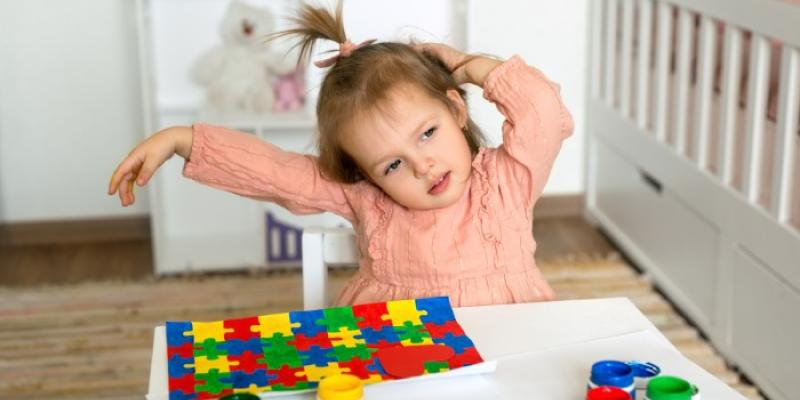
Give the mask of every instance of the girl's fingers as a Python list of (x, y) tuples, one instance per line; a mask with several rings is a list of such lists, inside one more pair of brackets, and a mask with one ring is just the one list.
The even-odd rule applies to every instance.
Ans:
[(121, 163), (114, 171), (112, 174), (108, 189), (108, 194), (111, 195), (115, 194), (117, 192), (119, 185), (123, 172), (124, 172), (122, 168), (124, 163)]
[(136, 183), (140, 186), (144, 186), (149, 180), (159, 166), (155, 160), (149, 159), (144, 162), (138, 172), (136, 179)]
[(121, 177), (118, 183), (119, 187), (119, 191), (118, 193), (120, 201), (122, 206), (126, 206), (128, 199), (128, 193), (130, 189), (129, 185), (127, 183), (128, 178), (130, 175), (129, 173)]
[(135, 195), (134, 191), (135, 175), (132, 173), (126, 173), (121, 179), (119, 183), (119, 195), (120, 201), (122, 206), (127, 206), (135, 202)]
[(135, 201), (134, 186), (135, 188), (134, 181), (134, 177), (131, 177), (127, 183), (128, 187), (128, 196), (129, 200), (127, 205), (132, 205)]
[(458, 69), (464, 65), (468, 60), (468, 58), (465, 54), (446, 45), (438, 43), (422, 43), (422, 44), (413, 45), (417, 50), (434, 56), (440, 59), (450, 70), (455, 76)]
[(126, 159), (121, 163), (120, 163), (113, 173), (109, 185), (108, 194), (113, 195), (119, 188), (120, 183), (122, 179), (126, 174), (130, 172), (130, 168), (127, 166), (128, 162), (128, 159)]
[(462, 84), (466, 82), (467, 82), (466, 70), (463, 66), (458, 68), (452, 73), (453, 78), (458, 84)]
[(119, 165), (112, 175), (111, 181), (109, 185), (108, 194), (113, 195), (119, 188), (123, 178), (128, 174), (135, 174), (140, 168), (143, 161), (138, 157), (130, 155)]

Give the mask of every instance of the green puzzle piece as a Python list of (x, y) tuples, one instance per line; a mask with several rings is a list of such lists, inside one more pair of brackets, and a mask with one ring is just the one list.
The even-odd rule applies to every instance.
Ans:
[(195, 346), (194, 353), (194, 357), (202, 356), (206, 356), (208, 360), (215, 360), (219, 358), (219, 356), (224, 356), (228, 354), (226, 350), (220, 350), (217, 345), (223, 342), (218, 342), (212, 338), (207, 338), (199, 345)]
[(306, 389), (310, 388), (309, 382), (305, 381), (297, 381), (294, 386), (285, 386), (282, 384), (277, 384), (271, 385), (272, 391), (292, 391)]
[(294, 340), (294, 336), (285, 336), (281, 333), (276, 333), (270, 338), (262, 338), (261, 340), (264, 357), (257, 360), (257, 362), (265, 362), (271, 369), (279, 369), (281, 366), (286, 365), (293, 368), (297, 368), (303, 365), (296, 347), (289, 345), (288, 342)]
[[(316, 321), (317, 324), (326, 326), (328, 332), (339, 332), (343, 326), (349, 330), (358, 330), (357, 320), (350, 307), (339, 307), (337, 308), (323, 309), (324, 319)], [(363, 319), (361, 316), (358, 319)]]
[(398, 334), (400, 341), (406, 340), (410, 340), (411, 343), (421, 343), (425, 341), (425, 339), (431, 339), (430, 333), (424, 330), (425, 327), (420, 325), (415, 325), (410, 321), (406, 321), (402, 327), (394, 327), (395, 332)]
[(219, 373), (219, 369), (213, 368), (207, 373), (201, 373), (195, 374), (196, 380), (204, 380), (205, 384), (196, 384), (194, 389), (198, 392), (205, 391), (212, 394), (220, 394), (224, 389), (229, 389), (233, 387), (232, 383), (226, 382), (222, 382), (220, 378), (227, 378), (230, 380), (230, 373)]
[(362, 360), (371, 360), (371, 353), (376, 352), (377, 349), (370, 348), (365, 345), (356, 345), (355, 347), (337, 346), (333, 347), (335, 355), (337, 360), (341, 362), (346, 362), (351, 360), (356, 357), (360, 358)]
[(426, 361), (424, 364), (425, 370), (429, 373), (436, 373), (450, 370), (447, 362), (430, 361)]
[(266, 350), (267, 348), (280, 349), (295, 349), (295, 347), (288, 344), (290, 341), (294, 341), (294, 336), (285, 336), (281, 333), (276, 333), (270, 338), (261, 338), (262, 347)]

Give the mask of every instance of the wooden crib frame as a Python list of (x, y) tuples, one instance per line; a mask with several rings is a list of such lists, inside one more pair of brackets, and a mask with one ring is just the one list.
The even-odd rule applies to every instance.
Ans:
[[(772, 0), (591, 0), (589, 91), (587, 106), (587, 216), (598, 224), (710, 338), (715, 346), (774, 399), (797, 398), (800, 387), (793, 365), (800, 357), (800, 176), (798, 117), (800, 106), (800, 6)], [(780, 51), (780, 80), (776, 86), (777, 115), (768, 119), (770, 52)], [(749, 70), (745, 85), (740, 82), (741, 68)], [(715, 79), (715, 66), (721, 65), (719, 80)], [(746, 87), (746, 97), (739, 92)]]

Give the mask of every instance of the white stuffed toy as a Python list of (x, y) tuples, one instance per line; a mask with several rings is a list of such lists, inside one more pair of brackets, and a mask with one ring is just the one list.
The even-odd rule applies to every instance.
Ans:
[(265, 36), (274, 31), (274, 17), (270, 10), (243, 3), (237, 0), (232, 0), (220, 25), (220, 32), (222, 43), (203, 54), (195, 63), (191, 72), (193, 79), (207, 89), (207, 99), (210, 107), (215, 111), (221, 113), (241, 112), (250, 113), (270, 112), (273, 108), (275, 99), (273, 83), (278, 76), (290, 73), (295, 70), (296, 60), (282, 52), (272, 50), (269, 43), (265, 43)]

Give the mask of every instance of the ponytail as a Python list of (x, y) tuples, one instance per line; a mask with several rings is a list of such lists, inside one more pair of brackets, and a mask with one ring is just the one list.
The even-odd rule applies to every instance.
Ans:
[(317, 7), (307, 4), (302, 7), (298, 17), (293, 17), (289, 19), (296, 23), (296, 27), (272, 34), (267, 36), (267, 40), (271, 40), (279, 38), (295, 36), (299, 37), (296, 44), (292, 48), (300, 47), (298, 60), (298, 64), (304, 63), (311, 55), (316, 41), (320, 39), (325, 39), (340, 43), (346, 42), (347, 38), (345, 34), (342, 15), (342, 1), (338, 0), (336, 5), (335, 14), (331, 14), (330, 10), (323, 7)]

